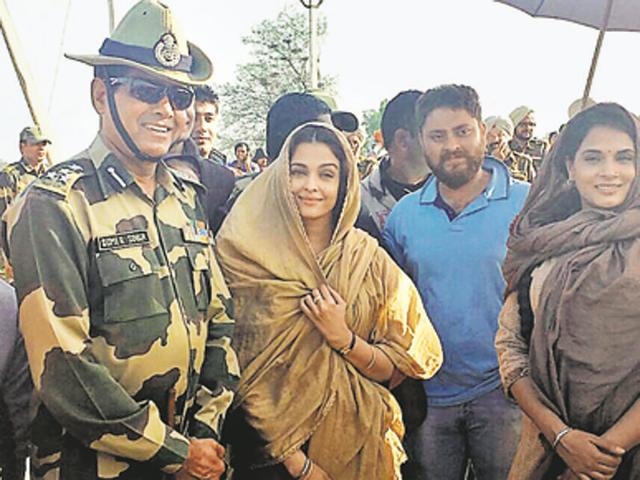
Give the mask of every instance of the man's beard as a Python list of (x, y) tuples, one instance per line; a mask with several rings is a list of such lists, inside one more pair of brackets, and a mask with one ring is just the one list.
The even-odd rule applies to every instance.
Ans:
[(531, 132), (530, 134), (527, 130), (526, 132), (521, 132), (514, 135), (519, 142), (523, 144), (526, 144), (533, 136)]
[[(482, 165), (484, 159), (482, 153), (482, 147), (471, 153), (462, 149), (454, 151), (446, 151), (440, 155), (438, 163), (433, 162), (431, 158), (427, 157), (427, 161), (437, 179), (451, 189), (456, 190), (467, 184), (475, 177)], [(465, 168), (457, 168), (453, 171), (447, 170), (446, 165), (447, 161), (455, 158), (464, 158)]]

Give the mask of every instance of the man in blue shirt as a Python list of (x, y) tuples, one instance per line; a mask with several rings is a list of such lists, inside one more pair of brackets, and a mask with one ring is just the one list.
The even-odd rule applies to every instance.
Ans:
[(443, 344), (445, 363), (433, 379), (424, 382), (429, 404), (428, 419), (406, 439), (411, 461), (405, 472), (406, 479), (455, 480), (462, 479), (469, 460), (478, 480), (505, 480), (519, 439), (521, 416), (519, 409), (502, 395), (494, 339), (505, 286), (501, 268), (505, 255), (510, 224), (521, 208), (527, 195), (529, 184), (512, 179), (503, 163), (485, 155), (485, 132), (478, 95), (471, 87), (458, 85), (446, 85), (426, 91), (416, 104), (416, 127), (419, 140), (433, 174), (420, 190), (403, 198), (391, 212), (382, 236), (391, 254), (418, 286), (425, 306)]

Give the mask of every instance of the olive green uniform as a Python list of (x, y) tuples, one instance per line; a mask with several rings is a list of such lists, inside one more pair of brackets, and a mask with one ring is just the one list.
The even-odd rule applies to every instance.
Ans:
[(504, 162), (513, 178), (531, 183), (535, 178), (536, 172), (532, 158), (524, 154), (512, 151)]
[(543, 140), (537, 138), (533, 138), (524, 145), (513, 140), (508, 144), (514, 152), (526, 155), (532, 159), (535, 170), (540, 171), (543, 159), (549, 145)]
[(162, 472), (175, 473), (187, 457), (189, 436), (218, 439), (225, 414), (232, 401), (239, 374), (236, 356), (231, 346), (233, 326), (229, 294), (211, 249), (205, 215), (197, 200), (196, 187), (159, 162), (153, 199), (145, 195), (129, 173), (98, 137), (87, 151), (48, 170), (7, 213), (9, 253), (14, 269), (19, 302), (19, 317), (38, 400), (33, 426), (32, 473), (39, 479), (161, 479)]
[(23, 157), (18, 161), (10, 164), (4, 167), (0, 172), (0, 217), (3, 215), (7, 208), (20, 193), (26, 189), (27, 185), (40, 176), (45, 170), (44, 165), (40, 165), (36, 168), (32, 167)]

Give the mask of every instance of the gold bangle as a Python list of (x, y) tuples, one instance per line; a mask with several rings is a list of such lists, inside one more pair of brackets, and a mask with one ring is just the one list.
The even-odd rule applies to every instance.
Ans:
[(371, 370), (374, 366), (376, 362), (376, 347), (372, 345), (371, 347), (372, 349), (372, 353), (371, 358), (369, 362), (366, 366), (365, 369), (367, 370)]

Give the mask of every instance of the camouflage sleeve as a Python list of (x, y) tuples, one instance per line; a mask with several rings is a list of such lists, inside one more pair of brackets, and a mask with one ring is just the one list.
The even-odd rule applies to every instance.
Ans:
[(209, 306), (208, 315), (209, 316), (207, 341), (204, 361), (201, 372), (200, 383), (196, 396), (192, 420), (190, 424), (190, 434), (199, 438), (213, 438), (219, 441), (225, 416), (233, 400), (234, 394), (240, 375), (238, 360), (231, 344), (231, 340), (235, 323), (233, 319), (233, 310), (229, 292), (224, 281), (221, 271), (215, 259), (213, 251), (211, 251), (211, 263), (212, 279), (211, 284), (212, 300)]
[(4, 172), (0, 172), (0, 219), (2, 217), (15, 196), (15, 184), (12, 179), (7, 172), (3, 171)]
[(89, 303), (89, 258), (87, 254), (87, 240), (75, 219), (69, 204), (50, 194), (33, 189), (10, 213), (18, 219), (10, 223), (9, 240), (16, 271), (15, 280), (18, 293), (20, 326), (24, 338), (34, 384), (43, 403), (60, 424), (88, 447), (101, 452), (150, 463), (168, 473), (174, 473), (180, 468), (188, 453), (188, 440), (162, 422), (158, 407), (151, 401), (136, 402), (96, 359), (90, 334)]

